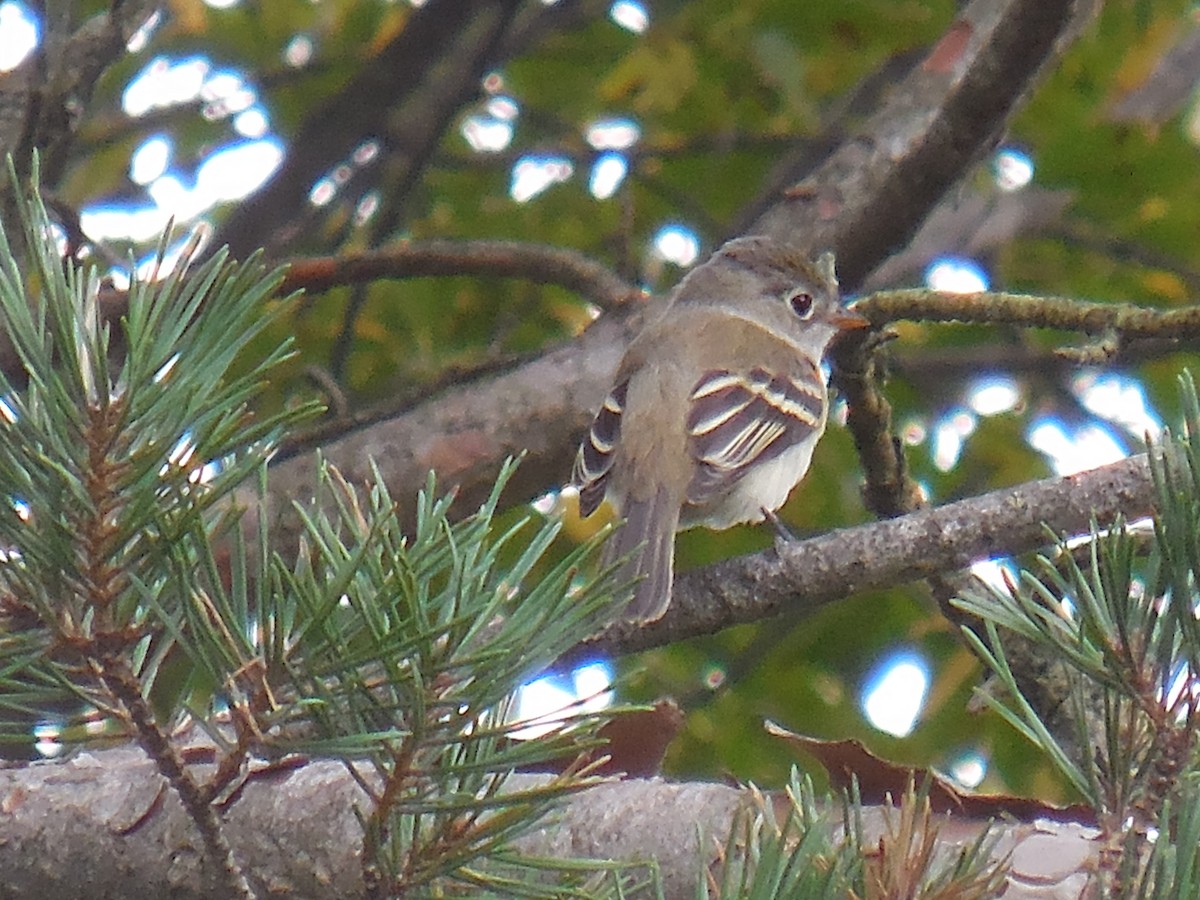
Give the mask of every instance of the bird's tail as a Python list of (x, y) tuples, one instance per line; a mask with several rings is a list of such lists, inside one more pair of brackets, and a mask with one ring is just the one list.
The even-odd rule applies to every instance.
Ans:
[(619, 584), (636, 583), (632, 599), (621, 615), (624, 620), (637, 623), (652, 622), (662, 617), (670, 603), (673, 574), (674, 538), (679, 516), (679, 503), (673, 501), (664, 487), (660, 486), (654, 496), (645, 501), (626, 500), (622, 504), (623, 523), (607, 544), (604, 563), (620, 563), (616, 578)]

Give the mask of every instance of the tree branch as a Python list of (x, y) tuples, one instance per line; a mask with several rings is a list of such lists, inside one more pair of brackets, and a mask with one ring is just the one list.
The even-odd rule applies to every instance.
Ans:
[(1130, 520), (1150, 513), (1154, 492), (1145, 453), (1098, 469), (1074, 475), (1036, 481), (890, 519), (833, 531), (807, 540), (776, 545), (774, 549), (734, 558), (676, 576), (671, 607), (660, 621), (638, 627), (619, 625), (571, 654), (572, 660), (607, 652), (624, 653), (660, 646), (798, 609), (814, 611), (831, 602), (866, 591), (893, 587), (943, 572), (957, 570), (985, 558), (1016, 555), (1047, 545), (1047, 526), (1060, 536), (1085, 533), (1093, 519), (1103, 524), (1122, 514)]
[(540, 284), (560, 285), (582, 296), (604, 309), (609, 309), (643, 293), (622, 279), (609, 268), (577, 251), (532, 243), (497, 240), (427, 240), (406, 242), (372, 252), (293, 260), (289, 262), (288, 272), (278, 293), (286, 294), (298, 289), (319, 292), (335, 287), (380, 279), (468, 275), (521, 278)]
[[(199, 864), (199, 838), (174, 794), (167, 792), (153, 764), (135, 747), (81, 752), (70, 759), (0, 771), (0, 794), (6, 814), (0, 818), (0, 864), (5, 898), (86, 896), (98, 899), (167, 896), (184, 900), (222, 896), (206, 884)], [(343, 763), (317, 760), (272, 777), (252, 777), (226, 814), (226, 828), (259, 896), (283, 895), (300, 900), (365, 897), (358, 858), (363, 833), (353, 810), (369, 802)], [(523, 842), (523, 851), (544, 856), (657, 861), (667, 899), (693, 897), (700, 866), (717, 861), (717, 842), (725, 839), (734, 815), (752, 800), (749, 792), (722, 785), (677, 784), (637, 779), (599, 785), (569, 798), (553, 828), (544, 828)], [(995, 862), (1011, 854), (1008, 897), (1029, 900), (1079, 896), (1097, 850), (1093, 829), (1041, 819), (1035, 825), (1011, 820), (991, 828), (999, 840), (993, 851)], [(986, 823), (963, 816), (939, 820), (941, 849), (973, 843)], [(866, 842), (877, 840), (884, 810), (868, 807), (863, 812)], [(509, 784), (519, 790), (545, 781), (541, 776), (514, 776)], [(209, 766), (197, 766), (199, 779)]]
[[(925, 216), (974, 162), (995, 145), (1008, 119), (1067, 30), (1077, 6), (1070, 1), (1013, 0), (1007, 3), (970, 4), (867, 129), (867, 135), (844, 146), (811, 177), (790, 191), (796, 202), (773, 207), (756, 225), (756, 229), (780, 235), (804, 233), (809, 248), (835, 247), (842, 281), (852, 290), (879, 262), (913, 235)], [(921, 492), (908, 476), (902, 447), (892, 433), (890, 405), (880, 391), (874, 357), (860, 341), (851, 339), (834, 349), (833, 381), (850, 407), (848, 422), (867, 478), (863, 497), (877, 515), (892, 516), (921, 506)]]
[(856, 306), (876, 326), (903, 319), (913, 321), (1000, 324), (1068, 330), (1093, 335), (1115, 333), (1122, 337), (1171, 339), (1200, 337), (1200, 305), (1161, 310), (1128, 304), (1083, 302), (1069, 297), (1035, 296), (998, 292), (955, 294), (922, 289), (907, 289), (877, 292)]
[(481, 75), (492, 61), (496, 44), (520, 5), (520, 0), (435, 0), (412, 12), (402, 31), (359, 71), (344, 88), (314, 109), (290, 141), (288, 158), (262, 189), (238, 206), (218, 230), (210, 247), (228, 246), (237, 258), (264, 246), (272, 257), (299, 232), (310, 209), (309, 192), (315, 182), (368, 138), (381, 142), (379, 160), (390, 167), (395, 183), (405, 183), (416, 177), (441, 137), (454, 112), (477, 91)]

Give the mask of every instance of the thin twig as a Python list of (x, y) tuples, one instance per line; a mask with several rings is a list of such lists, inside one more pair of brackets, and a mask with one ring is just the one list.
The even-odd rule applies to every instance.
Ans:
[(521, 278), (540, 284), (556, 284), (575, 292), (605, 309), (614, 307), (643, 293), (604, 265), (577, 251), (533, 243), (497, 240), (429, 240), (405, 242), (374, 252), (302, 259), (292, 261), (280, 292), (286, 293), (302, 288), (310, 292), (320, 292), (333, 287), (389, 278), (396, 279), (421, 277), (466, 275)]
[(1112, 333), (1124, 338), (1194, 338), (1200, 336), (1200, 305), (1161, 310), (1124, 303), (1094, 303), (1063, 296), (1036, 296), (1003, 292), (984, 292), (969, 294), (952, 294), (923, 289), (908, 289), (876, 292), (855, 305), (876, 326), (901, 320), (955, 323), (1002, 324), (1073, 331), (1103, 337)]
[(207, 793), (195, 780), (182, 760), (179, 749), (159, 726), (151, 709), (142, 694), (140, 681), (121, 657), (112, 657), (100, 660), (103, 683), (124, 708), (137, 733), (138, 744), (154, 762), (159, 772), (171, 786), (199, 831), (209, 860), (219, 867), (223, 883), (230, 896), (252, 900), (256, 896), (237, 861), (230, 844), (224, 833), (220, 817), (210, 802)]

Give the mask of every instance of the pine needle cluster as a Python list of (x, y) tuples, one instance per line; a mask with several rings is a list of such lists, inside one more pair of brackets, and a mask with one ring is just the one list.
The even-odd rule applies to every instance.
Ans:
[[(554, 562), (545, 559), (558, 525), (535, 516), (502, 527), (497, 518), (498, 498), (512, 466), (501, 472), (491, 497), (474, 514), (456, 518), (432, 481), (418, 499), (415, 533), (401, 533), (394, 500), (380, 483), (354, 487), (323, 465), (299, 547), (274, 547), (269, 517), (235, 505), (235, 490), (266, 486), (266, 463), (287, 428), (315, 411), (307, 404), (264, 415), (258, 398), (289, 347), (276, 347), (247, 365), (246, 352), (287, 302), (274, 298), (282, 273), (265, 271), (256, 259), (233, 265), (223, 253), (166, 274), (166, 241), (148, 278), (133, 275), (118, 319), (99, 300), (112, 292), (96, 268), (61, 257), (47, 213), (34, 190), (20, 201), (21, 229), (0, 230), (0, 334), (12, 350), (0, 380), (0, 735), (13, 747), (53, 710), (59, 740), (69, 747), (95, 733), (136, 742), (155, 763), (203, 837), (208, 875), (225, 896), (262, 896), (264, 887), (229, 844), (222, 821), (254, 762), (338, 757), (369, 799), (359, 811), (363, 885), (372, 897), (462, 892), (475, 896), (612, 897), (646, 878), (614, 864), (528, 859), (510, 849), (515, 838), (537, 826), (561, 798), (594, 782), (583, 762), (532, 787), (510, 787), (508, 773), (549, 760), (570, 759), (593, 747), (601, 716), (570, 711), (535, 739), (521, 739), (511, 706), (516, 688), (594, 630), (597, 612), (611, 598), (607, 578), (584, 575), (595, 541)], [(201, 770), (187, 763), (197, 741), (212, 750), (216, 765)]]

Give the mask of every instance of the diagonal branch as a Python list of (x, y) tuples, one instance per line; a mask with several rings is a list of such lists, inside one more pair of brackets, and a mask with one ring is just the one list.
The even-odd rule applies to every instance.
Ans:
[[(789, 200), (776, 205), (759, 219), (753, 229), (785, 240), (794, 235), (808, 250), (835, 249), (840, 278), (852, 290), (888, 255), (908, 241), (937, 202), (1000, 138), (1007, 121), (1072, 23), (1078, 5), (1070, 0), (1011, 0), (1005, 3), (970, 3), (929, 54), (898, 87), (889, 103), (867, 125), (864, 134), (844, 144), (812, 176), (789, 190)], [(920, 491), (908, 476), (901, 446), (892, 435), (890, 406), (879, 390), (874, 359), (859, 340), (848, 340), (834, 351), (833, 381), (850, 407), (848, 425), (855, 439), (867, 482), (864, 495), (870, 508), (879, 515), (895, 515), (920, 506)]]
[(578, 651), (581, 658), (604, 651), (624, 653), (659, 646), (801, 608), (812, 612), (827, 604), (865, 591), (893, 587), (940, 573), (961, 569), (981, 559), (1029, 552), (1048, 544), (1048, 528), (1060, 536), (1086, 532), (1093, 520), (1106, 524), (1120, 514), (1130, 520), (1150, 513), (1154, 495), (1146, 454), (1142, 454), (1101, 468), (1074, 475), (1036, 481), (890, 519), (833, 531), (807, 540), (777, 545), (776, 549), (734, 558), (676, 576), (671, 607), (661, 621), (638, 627), (616, 627)]
[(399, 184), (416, 178), (443, 134), (455, 111), (478, 90), (480, 79), (493, 58), (495, 46), (519, 6), (521, 0), (434, 0), (412, 12), (403, 30), (372, 59), (343, 88), (314, 110), (290, 141), (289, 157), (264, 188), (238, 206), (217, 232), (211, 248), (227, 244), (235, 257), (243, 257), (263, 246), (274, 256), (299, 230), (310, 208), (309, 191), (318, 179), (363, 142), (373, 138), (381, 143), (380, 155)]

